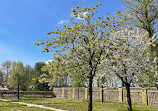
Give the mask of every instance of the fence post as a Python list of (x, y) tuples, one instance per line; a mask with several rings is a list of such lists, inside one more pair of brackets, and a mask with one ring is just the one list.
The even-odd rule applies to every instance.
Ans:
[(88, 100), (88, 88), (85, 88), (85, 100)]
[(75, 88), (73, 88), (72, 98), (75, 99)]
[(142, 89), (142, 104), (148, 105), (148, 100), (147, 93), (147, 89), (143, 88)]
[(117, 98), (119, 98), (119, 102), (123, 102), (123, 88), (118, 88), (119, 93), (119, 97)]
[(64, 86), (62, 89), (62, 98), (64, 98)]

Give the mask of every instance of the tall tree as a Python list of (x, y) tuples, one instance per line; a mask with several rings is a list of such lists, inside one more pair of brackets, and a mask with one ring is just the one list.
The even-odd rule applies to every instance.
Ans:
[(3, 62), (2, 61), (1, 66), (2, 70), (4, 71), (6, 75), (4, 76), (6, 77), (2, 76), (4, 77), (4, 81), (7, 86), (7, 80), (9, 77), (9, 70), (10, 72), (12, 62), (8, 60)]
[(36, 62), (35, 64), (33, 76), (32, 80), (33, 78), (32, 85), (29, 87), (32, 87), (33, 90), (39, 90), (40, 91), (49, 90), (48, 83), (41, 81), (40, 83), (40, 79), (43, 78), (43, 76), (42, 78), (43, 73), (48, 73), (46, 71), (42, 71), (42, 67), (47, 65), (46, 64), (45, 62)]
[(12, 67), (10, 72), (10, 76), (8, 80), (8, 84), (11, 89), (16, 89), (19, 83), (20, 84), (20, 88), (22, 91), (23, 87), (22, 87), (24, 83), (23, 80), (24, 82), (25, 78), (23, 78), (24, 70), (24, 66), (22, 62), (18, 61), (19, 62), (13, 62)]
[(24, 68), (23, 79), (24, 77), (23, 81), (23, 85), (22, 83), (23, 89), (21, 90), (32, 90), (28, 87), (30, 86), (32, 82), (31, 82), (33, 77), (34, 71), (33, 73), (33, 69), (30, 65), (26, 65)]
[[(36, 43), (35, 45), (46, 44), (46, 46), (43, 51), (44, 52), (48, 52), (52, 50), (51, 48), (55, 48), (59, 47), (60, 49), (61, 50), (57, 50), (55, 54), (58, 55), (59, 60), (62, 60), (63, 62), (62, 64), (66, 64), (70, 62), (65, 62), (71, 60), (71, 62), (72, 63), (76, 61), (80, 62), (78, 63), (83, 63), (84, 67), (80, 67), (83, 68), (87, 72), (85, 73), (84, 73), (88, 80), (89, 99), (88, 102), (88, 111), (92, 111), (92, 87), (93, 79), (96, 74), (97, 68), (101, 60), (101, 56), (107, 52), (103, 51), (110, 45), (109, 43), (109, 39), (112, 25), (111, 26), (111, 22), (107, 16), (105, 14), (105, 18), (101, 16), (102, 17), (96, 17), (94, 14), (98, 12), (94, 9), (103, 4), (98, 4), (91, 8), (87, 7), (78, 6), (74, 9), (71, 10), (74, 17), (70, 20), (72, 20), (72, 25), (70, 28), (67, 24), (63, 26), (63, 30), (58, 30), (60, 29), (56, 28), (56, 31), (50, 31), (46, 34), (51, 34), (58, 35), (52, 39), (51, 38), (45, 42)], [(63, 71), (67, 70), (66, 69), (58, 68), (57, 72)], [(77, 22), (73, 19), (78, 18), (82, 19), (82, 21)], [(74, 67), (67, 68), (72, 71), (76, 65), (74, 65)], [(53, 67), (54, 67), (54, 63), (49, 65)], [(61, 62), (57, 62), (59, 63), (61, 64)]]
[[(132, 22), (134, 27), (135, 26), (141, 29), (143, 29), (147, 31), (149, 35), (148, 37), (151, 38), (154, 34), (158, 34), (158, 1), (156, 0), (122, 0), (127, 11), (132, 18), (131, 20), (130, 18), (131, 24)], [(158, 79), (154, 79), (157, 78), (154, 74), (147, 74), (149, 75), (144, 78), (143, 78), (146, 82), (142, 83), (141, 79), (139, 85), (142, 86), (158, 86), (157, 81), (158, 83)], [(158, 57), (158, 39), (157, 39), (154, 46), (149, 46), (150, 48), (151, 53), (151, 57), (150, 59), (152, 60), (156, 57), (154, 56)], [(158, 65), (158, 59), (157, 61), (157, 67)], [(145, 85), (142, 85), (143, 84)]]
[(128, 29), (118, 31), (113, 34), (112, 35), (112, 41), (113, 47), (111, 47), (111, 50), (108, 49), (109, 54), (107, 56), (101, 64), (103, 65), (105, 72), (109, 70), (119, 77), (124, 84), (126, 88), (127, 94), (128, 111), (132, 111), (132, 106), (130, 93), (130, 89), (131, 83), (137, 81), (138, 78), (142, 77), (148, 73), (157, 73), (157, 66), (155, 65), (157, 60), (157, 58), (156, 58), (152, 61), (148, 60), (150, 59), (150, 50), (148, 47), (155, 42), (156, 38), (156, 36), (154, 36), (150, 39), (148, 39), (148, 33), (142, 30), (134, 29), (136, 30), (131, 30), (127, 28)]

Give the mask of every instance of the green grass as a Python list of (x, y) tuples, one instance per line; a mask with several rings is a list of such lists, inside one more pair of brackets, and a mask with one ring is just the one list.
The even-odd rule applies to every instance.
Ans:
[[(78, 111), (87, 111), (88, 109), (88, 105), (87, 101), (83, 100), (69, 99), (53, 98), (30, 98), (28, 99), (24, 99), (20, 100), (21, 102), (37, 104), (44, 105), (49, 107), (53, 107), (55, 108), (71, 110)], [(94, 101), (93, 104), (93, 111), (127, 111), (127, 105), (124, 103), (108, 102), (101, 103), (101, 102)], [(133, 111), (158, 111), (158, 106), (152, 106), (133, 104)]]
[(86, 103), (86, 100), (81, 100), (73, 99), (69, 99), (55, 98), (26, 98), (28, 99), (23, 99), (19, 100), (15, 99), (11, 99), (14, 101), (18, 101), (22, 102), (35, 104), (42, 105), (52, 104), (56, 104), (61, 103), (59, 104), (73, 103), (82, 103), (82, 102)]
[[(93, 102), (93, 111), (127, 111), (127, 105), (122, 103), (112, 103), (104, 102), (106, 103), (97, 102)], [(66, 109), (77, 111), (87, 111), (88, 109), (88, 103), (83, 102), (81, 103), (74, 103), (58, 104), (47, 105), (45, 106), (52, 107)], [(139, 105), (134, 104), (133, 107), (133, 111), (158, 111), (158, 107), (149, 106)]]
[(6, 102), (0, 101), (0, 111), (51, 111), (53, 110), (49, 110), (40, 108), (32, 107), (27, 107), (26, 105), (16, 104), (18, 103)]

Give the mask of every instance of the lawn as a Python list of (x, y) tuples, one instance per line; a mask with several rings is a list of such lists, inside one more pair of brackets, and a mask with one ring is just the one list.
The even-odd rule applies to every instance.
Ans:
[[(88, 105), (87, 101), (83, 100), (70, 99), (54, 98), (30, 98), (28, 99), (24, 99), (20, 100), (21, 102), (37, 104), (44, 105), (50, 107), (58, 108), (63, 109), (78, 111), (87, 111), (88, 109)], [(107, 102), (102, 103), (100, 102), (94, 101), (93, 104), (93, 111), (127, 111), (127, 105), (124, 103)], [(153, 106), (141, 105), (133, 104), (133, 111), (158, 111), (158, 106)]]
[(25, 105), (21, 105), (16, 103), (6, 102), (0, 101), (0, 111), (51, 111), (53, 110), (49, 110), (40, 108), (32, 107), (28, 107)]

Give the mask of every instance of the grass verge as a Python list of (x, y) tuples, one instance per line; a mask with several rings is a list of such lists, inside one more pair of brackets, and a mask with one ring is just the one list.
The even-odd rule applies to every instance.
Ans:
[[(50, 107), (62, 109), (64, 109), (78, 111), (87, 111), (88, 109), (88, 104), (86, 100), (67, 99), (59, 98), (28, 98), (30, 99), (26, 99), (18, 100), (21, 102), (37, 104), (44, 105)], [(93, 111), (127, 111), (127, 105), (124, 103), (108, 102), (101, 103), (101, 102), (94, 101), (93, 104)], [(150, 106), (138, 104), (133, 104), (133, 111), (158, 111), (158, 106)]]

